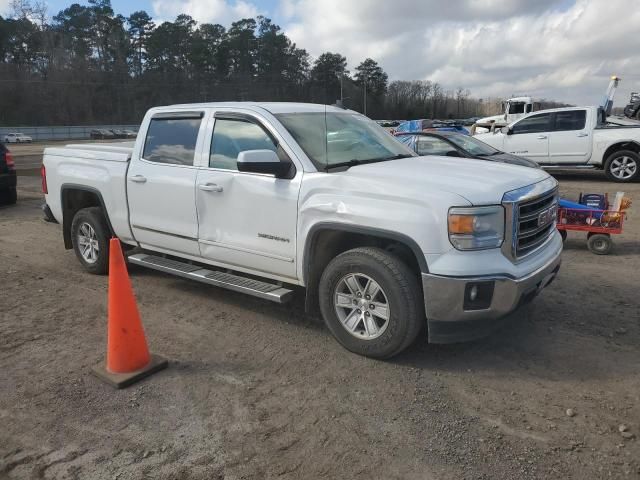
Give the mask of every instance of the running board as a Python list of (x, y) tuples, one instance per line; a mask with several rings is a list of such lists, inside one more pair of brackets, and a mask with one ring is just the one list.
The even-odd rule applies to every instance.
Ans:
[(206, 269), (199, 266), (174, 260), (159, 256), (146, 254), (135, 254), (128, 257), (130, 263), (200, 282), (235, 291), (278, 303), (284, 303), (290, 300), (293, 295), (293, 291), (277, 285), (225, 272)]
[(573, 164), (563, 164), (551, 165), (540, 164), (541, 168), (546, 170), (548, 169), (571, 170), (592, 170), (598, 168), (596, 165)]

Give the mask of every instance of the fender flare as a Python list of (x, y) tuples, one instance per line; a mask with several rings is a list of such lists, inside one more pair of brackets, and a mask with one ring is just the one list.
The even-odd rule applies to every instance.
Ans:
[(309, 282), (311, 261), (318, 233), (324, 230), (330, 230), (368, 235), (389, 240), (394, 240), (407, 246), (412, 252), (416, 258), (419, 268), (422, 273), (429, 273), (428, 267), (424, 253), (415, 240), (406, 235), (396, 232), (378, 228), (353, 225), (336, 222), (318, 222), (311, 227), (307, 234), (303, 254), (303, 280), (305, 285)]
[(70, 183), (61, 184), (60, 191), (60, 200), (62, 209), (63, 223), (62, 221), (64, 245), (67, 250), (73, 248), (71, 237), (71, 224), (73, 220), (72, 216), (64, 214), (66, 210), (64, 200), (65, 192), (69, 190), (75, 190), (84, 191), (93, 194), (97, 197), (104, 214), (107, 224), (112, 235), (115, 232), (111, 223), (107, 209), (101, 192), (95, 188), (83, 185)]

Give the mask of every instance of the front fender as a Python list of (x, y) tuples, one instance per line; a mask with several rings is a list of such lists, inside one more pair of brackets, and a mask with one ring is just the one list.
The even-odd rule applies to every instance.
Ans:
[(414, 192), (404, 191), (397, 194), (367, 188), (366, 182), (359, 184), (352, 179), (336, 178), (335, 185), (330, 187), (308, 185), (306, 181), (301, 191), (297, 234), (300, 241), (297, 260), (298, 278), (305, 280), (313, 238), (319, 231), (329, 229), (339, 230), (397, 240), (410, 248), (418, 260), (422, 269), (427, 270), (425, 255), (443, 253), (453, 248), (449, 242), (447, 230), (448, 207), (469, 205), (468, 201), (457, 195), (445, 192)]

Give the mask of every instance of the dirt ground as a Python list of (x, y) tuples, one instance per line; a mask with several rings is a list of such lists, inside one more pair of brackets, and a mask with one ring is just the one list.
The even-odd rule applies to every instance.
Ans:
[[(423, 341), (390, 362), (375, 361), (349, 353), (337, 344), (319, 320), (304, 315), (301, 301), (282, 306), (139, 268), (130, 271), (152, 351), (169, 357), (170, 368), (125, 390), (115, 390), (90, 375), (90, 368), (102, 359), (105, 351), (107, 278), (84, 273), (72, 252), (63, 249), (60, 227), (42, 222), (38, 178), (20, 177), (19, 205), (0, 208), (0, 478), (145, 479), (357, 478), (361, 479), (561, 479), (640, 478), (640, 183), (624, 188), (636, 202), (610, 256), (595, 256), (586, 249), (586, 237), (573, 235), (567, 240), (559, 279), (532, 304), (512, 315), (504, 326), (483, 341), (445, 346), (428, 345)], [(559, 177), (563, 195), (576, 197), (578, 192), (614, 192), (619, 188), (596, 175)]]

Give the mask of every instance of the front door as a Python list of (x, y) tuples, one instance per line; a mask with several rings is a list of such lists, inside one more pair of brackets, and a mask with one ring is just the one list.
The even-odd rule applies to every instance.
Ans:
[(268, 149), (292, 156), (276, 133), (269, 130), (259, 119), (252, 116), (218, 112), (213, 121), (208, 164), (202, 166), (198, 173), (196, 184), (196, 199), (199, 228), (198, 234), (201, 256), (215, 262), (243, 271), (259, 271), (276, 278), (296, 279), (296, 230), (298, 207), (298, 199), (302, 170), (299, 165), (294, 179), (278, 179), (271, 175), (238, 172), (236, 163), (238, 154), (245, 150)]
[(539, 163), (548, 163), (549, 155), (549, 137), (551, 113), (541, 113), (526, 117), (515, 123), (511, 127), (511, 134), (505, 135), (504, 146), (504, 151), (509, 153), (527, 158)]
[(185, 112), (178, 114), (157, 114), (151, 118), (147, 131), (144, 148), (139, 158), (133, 158), (127, 175), (127, 191), (129, 206), (131, 227), (135, 238), (143, 247), (190, 254), (199, 255), (197, 236), (198, 228), (195, 197), (195, 185), (198, 171), (194, 164), (198, 140), (202, 122), (202, 112)]

